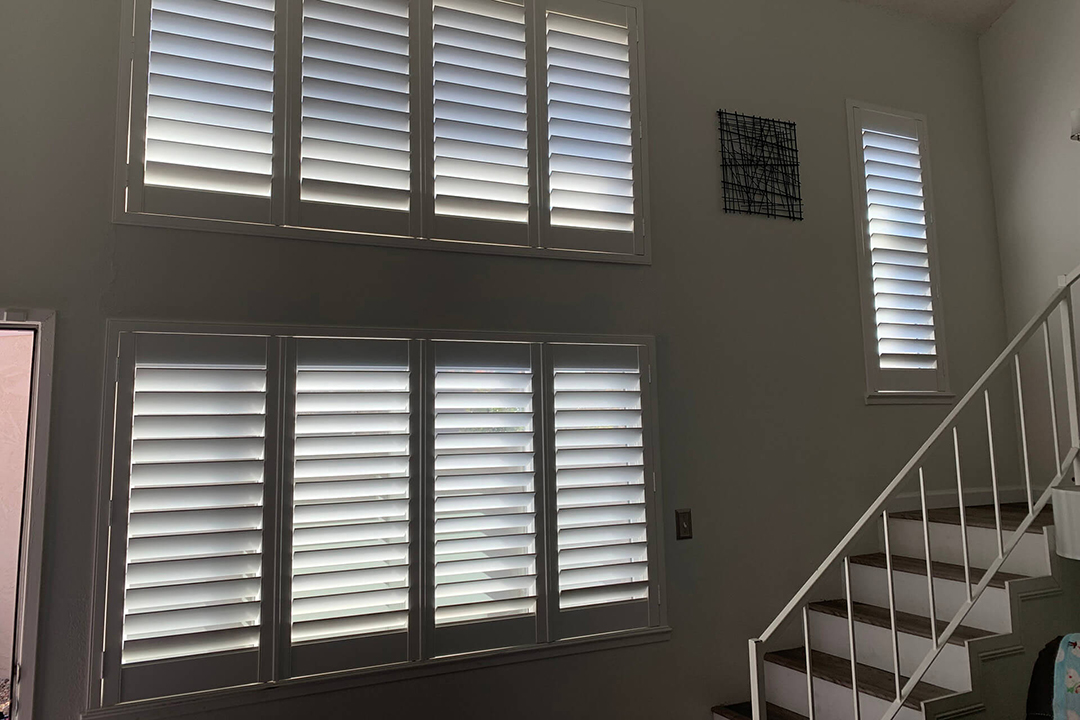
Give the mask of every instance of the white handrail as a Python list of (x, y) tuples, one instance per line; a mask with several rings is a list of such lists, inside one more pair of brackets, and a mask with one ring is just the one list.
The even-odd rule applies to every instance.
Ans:
[[(962, 478), (960, 469), (957, 423), (959, 416), (979, 393), (983, 393), (986, 425), (990, 446), (998, 557), (972, 591), (966, 531), (962, 533), (964, 540), (964, 566), (969, 598), (939, 637), (931, 628), (932, 650), (902, 689), (896, 667), (897, 696), (882, 720), (891, 720), (1017, 544), (1022, 535), (1049, 501), (1051, 490), (1068, 477), (1080, 478), (1080, 426), (1077, 369), (1074, 355), (1075, 329), (1071, 304), (1073, 287), (1080, 279), (1080, 266), (1060, 280), (1060, 286), (1037, 315), (1028, 322), (963, 397), (767, 628), (760, 637), (749, 641), (750, 659), (751, 701), (754, 720), (765, 720), (764, 683), (764, 648), (778, 630), (792, 619), (796, 612), (803, 610), (804, 638), (809, 638), (808, 619), (805, 609), (811, 594), (827, 574), (842, 560), (847, 604), (853, 690), (856, 718), (859, 716), (849, 552), (855, 541), (877, 517), (887, 518), (886, 504), (895, 499), (903, 483), (918, 469), (924, 528), (927, 523), (925, 489), (921, 464), (930, 449), (951, 430), (955, 455), (961, 522), (965, 526)], [(1045, 333), (1050, 398), (1056, 449), (1057, 433), (1053, 371), (1049, 349), (1049, 318), (1061, 308), (1062, 317), (1062, 342), (1066, 373), (1066, 402), (1069, 412), (1070, 446), (1063, 461), (1059, 449), (1055, 460), (1060, 463), (1059, 471), (1037, 503), (1031, 496), (1030, 475), (1027, 465), (1027, 441), (1024, 408), (1020, 407), (1029, 513), (1008, 545), (1004, 542), (991, 421), (988, 386), (991, 379), (1005, 366), (1015, 367), (1017, 392), (1022, 399), (1019, 354), (1024, 345), (1041, 330)], [(810, 718), (814, 717), (811, 654), (807, 646), (806, 655)], [(892, 596), (890, 591), (891, 632), (897, 633)], [(886, 569), (892, 590), (892, 558), (887, 556)], [(929, 581), (931, 565), (927, 543), (927, 567)], [(930, 603), (934, 606), (933, 585), (930, 581)]]

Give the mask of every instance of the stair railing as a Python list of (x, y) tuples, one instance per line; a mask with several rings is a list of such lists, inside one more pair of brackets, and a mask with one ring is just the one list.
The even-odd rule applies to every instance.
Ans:
[[(759, 638), (749, 640), (752, 719), (765, 720), (765, 647), (780, 629), (801, 613), (806, 656), (807, 696), (810, 720), (815, 720), (814, 688), (809, 613), (810, 600), (832, 570), (841, 565), (846, 603), (854, 719), (861, 720), (851, 573), (852, 545), (878, 516), (883, 519), (895, 696), (881, 720), (893, 719), (1042, 510), (1048, 505), (1053, 489), (1070, 477), (1080, 483), (1080, 425), (1075, 325), (1071, 292), (1080, 279), (1080, 267), (1060, 279), (1060, 286), (1041, 311), (1031, 319), (952, 410)], [(906, 683), (902, 682), (887, 504), (896, 499), (909, 480), (918, 479), (927, 578), (931, 648)], [(942, 632), (938, 633), (925, 482), (923, 467), (926, 456), (939, 443), (951, 443), (954, 456), (967, 598)], [(972, 584), (958, 434), (959, 415), (982, 396), (990, 454), (990, 465), (998, 549), (998, 556), (974, 586)], [(1005, 544), (994, 445), (989, 383), (1003, 371), (1014, 374), (1019, 411), (1019, 429), (1028, 512), (1009, 542)], [(1051, 423), (1057, 471), (1044, 492), (1036, 498), (1033, 492), (1019, 355), (1041, 335), (1046, 364)], [(1057, 401), (1051, 347), (1050, 319), (1060, 310), (1061, 340), (1070, 445), (1063, 454), (1058, 434)]]

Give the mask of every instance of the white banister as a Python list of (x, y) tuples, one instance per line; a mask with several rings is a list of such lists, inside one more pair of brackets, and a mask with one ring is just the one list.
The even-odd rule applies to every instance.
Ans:
[[(878, 517), (883, 523), (896, 696), (881, 720), (893, 719), (1042, 510), (1049, 504), (1053, 489), (1069, 477), (1080, 483), (1080, 377), (1076, 364), (1076, 335), (1071, 291), (1080, 278), (1080, 267), (1061, 279), (1061, 285), (1039, 313), (1028, 322), (950, 412), (761, 635), (749, 642), (751, 670), (751, 705), (754, 720), (765, 720), (765, 652), (776, 634), (798, 611), (802, 615), (807, 677), (807, 699), (811, 720), (815, 717), (809, 602), (830, 572), (839, 566), (842, 576), (847, 615), (853, 710), (855, 720), (861, 720), (854, 599), (852, 590), (851, 553), (856, 541)], [(906, 682), (902, 680), (888, 508), (917, 469), (928, 590), (931, 649)], [(950, 435), (954, 457), (967, 599), (942, 631), (938, 633), (924, 467), (927, 454)], [(959, 438), (960, 415), (982, 393), (988, 443), (998, 557), (973, 585)], [(989, 388), (990, 381), (1002, 370), (1015, 374), (1015, 391), (1020, 406), (1019, 415), (1028, 514), (1006, 543), (1001, 503)], [(1045, 355), (1054, 443), (1056, 473), (1038, 499), (1034, 495), (1028, 450), (1027, 421), (1019, 354), (1040, 332)], [(1069, 444), (1063, 458), (1058, 435), (1058, 420), (1049, 321), (1055, 312), (1060, 312)]]

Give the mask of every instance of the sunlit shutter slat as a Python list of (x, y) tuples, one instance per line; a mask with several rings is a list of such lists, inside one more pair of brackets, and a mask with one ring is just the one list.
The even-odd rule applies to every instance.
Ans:
[(518, 223), (529, 222), (530, 185), (525, 10), (520, 3), (497, 0), (435, 0), (433, 5), (434, 215)]
[(411, 169), (409, 0), (303, 0), (303, 67), (300, 199), (306, 201), (407, 212), (410, 208)]
[(530, 615), (536, 613), (536, 504), (534, 462), (533, 377), (527, 351), (523, 361), (508, 362), (498, 354), (485, 361), (482, 344), (475, 344), (476, 352), (465, 362), (437, 353), (434, 384), (434, 598), (436, 627), (459, 623)]
[(151, 9), (149, 71), (146, 122), (144, 185), (206, 191), (268, 198), (272, 192), (273, 147), (275, 0), (153, 0)]
[(410, 418), (411, 414), (410, 371), (407, 343), (387, 341), (339, 341), (343, 350), (330, 362), (318, 354), (305, 353), (303, 344), (297, 354), (292, 541), (292, 643), (366, 636), (408, 629), (410, 598)]
[(554, 410), (558, 543), (558, 604), (561, 610), (648, 599), (649, 593), (648, 542), (641, 378), (636, 353), (613, 353), (609, 358), (599, 355), (604, 349), (591, 349), (600, 361), (581, 362), (570, 354), (556, 353), (554, 363)]
[(157, 357), (135, 361), (122, 661), (125, 665), (260, 647), (262, 538), (265, 454), (267, 372), (264, 364), (241, 364), (209, 358), (205, 362)]

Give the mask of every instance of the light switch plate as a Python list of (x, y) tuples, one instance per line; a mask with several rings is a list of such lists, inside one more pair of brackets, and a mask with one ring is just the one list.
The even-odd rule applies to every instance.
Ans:
[(691, 509), (680, 509), (675, 511), (676, 515), (676, 540), (692, 539), (693, 535)]

